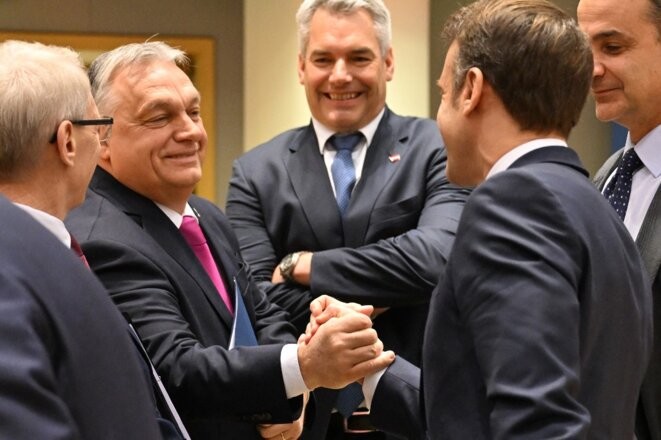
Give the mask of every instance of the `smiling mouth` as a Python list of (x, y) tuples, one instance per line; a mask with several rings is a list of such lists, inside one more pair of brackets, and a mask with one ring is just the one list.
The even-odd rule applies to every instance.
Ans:
[(334, 101), (340, 101), (349, 100), (357, 98), (360, 94), (361, 93), (354, 92), (352, 93), (327, 93), (326, 96), (330, 99)]
[(181, 153), (177, 154), (173, 154), (166, 156), (167, 158), (174, 159), (179, 159), (188, 158), (196, 156), (197, 152), (198, 151), (193, 151), (189, 152)]

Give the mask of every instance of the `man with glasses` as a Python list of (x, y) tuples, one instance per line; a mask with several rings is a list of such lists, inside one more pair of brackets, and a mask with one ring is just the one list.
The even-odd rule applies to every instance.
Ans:
[(69, 248), (76, 248), (75, 241), (64, 226), (63, 219), (72, 208), (82, 203), (98, 156), (100, 139), (109, 137), (112, 119), (99, 117), (83, 67), (76, 53), (68, 49), (7, 40), (0, 45), (0, 192), (0, 280), (0, 425), (0, 438), (13, 439), (86, 438), (151, 439), (180, 438), (170, 423), (162, 419), (160, 433), (151, 386), (138, 358), (125, 321), (111, 301), (105, 289)]

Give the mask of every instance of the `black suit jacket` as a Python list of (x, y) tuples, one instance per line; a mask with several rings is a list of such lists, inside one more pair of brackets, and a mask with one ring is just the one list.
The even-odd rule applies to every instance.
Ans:
[(0, 196), (0, 287), (0, 439), (46, 439), (63, 438), (137, 440), (161, 438), (147, 381), (141, 370), (123, 319), (99, 282), (61, 242), (29, 216)]
[[(288, 131), (247, 153), (235, 162), (228, 195), (227, 213), (240, 241), (242, 254), (271, 299), (288, 310), (299, 330), (303, 331), (308, 320), (310, 301), (321, 294), (329, 294), (343, 300), (392, 308), (375, 319), (374, 325), (386, 346), (419, 365), (422, 337), (430, 294), (437, 283), (451, 248), (457, 223), (468, 192), (449, 185), (445, 175), (445, 152), (438, 128), (432, 120), (398, 116), (387, 109), (367, 151), (361, 178), (356, 185), (344, 221), (340, 216), (325, 166), (312, 125)], [(311, 289), (291, 284), (273, 285), (270, 281), (275, 267), (286, 254), (301, 250), (313, 251)]]
[[(661, 341), (661, 278), (660, 274), (661, 258), (661, 187), (656, 193), (647, 212), (636, 240), (636, 244), (642, 256), (650, 280), (652, 284), (654, 326), (654, 341)], [(661, 346), (655, 344), (648, 369), (641, 390), (636, 419), (636, 433), (638, 440), (646, 440), (661, 439)], [(608, 177), (618, 166), (623, 154), (623, 150), (619, 150), (609, 158), (595, 176), (595, 182), (600, 190), (602, 190)]]
[(238, 283), (260, 346), (228, 350), (231, 333), (232, 318), (210, 279), (176, 227), (153, 202), (129, 189), (100, 168), (95, 172), (85, 203), (68, 217), (67, 224), (80, 241), (91, 266), (121, 310), (129, 315), (165, 384), (193, 439), (239, 438), (243, 439), (258, 438), (255, 423), (279, 423), (293, 421), (300, 412), (302, 398), (287, 400), (280, 365), (280, 353), (284, 342), (296, 342), (286, 313), (270, 303), (263, 293), (250, 282), (228, 221), (212, 203), (194, 196), (188, 202), (199, 213), (200, 223), (228, 289), (232, 292)]
[(444, 278), (432, 298), (423, 349), (422, 382), (423, 406), (418, 399), (419, 378), (415, 368), (398, 359), (378, 385), (372, 408), (373, 421), (387, 429), (421, 439), (425, 419), (428, 438), (436, 439), (578, 439), (632, 439), (637, 394), (651, 352), (652, 330), (650, 287), (634, 243), (614, 211), (588, 180), (573, 150), (562, 147), (545, 147), (523, 156), (507, 170), (494, 176), (478, 187), (467, 202)]

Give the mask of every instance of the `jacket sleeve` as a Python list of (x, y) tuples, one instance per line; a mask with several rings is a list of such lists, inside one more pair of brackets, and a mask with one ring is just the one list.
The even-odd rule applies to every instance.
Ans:
[(424, 205), (418, 219), (416, 227), (400, 234), (352, 249), (345, 247), (316, 252), (312, 259), (311, 289), (314, 295), (327, 293), (339, 298), (379, 306), (394, 306), (428, 302), (430, 294), (444, 270), (454, 239), (456, 228), (469, 191), (452, 185), (445, 175), (446, 155), (444, 150), (435, 150), (427, 162), (425, 172), (426, 180)]

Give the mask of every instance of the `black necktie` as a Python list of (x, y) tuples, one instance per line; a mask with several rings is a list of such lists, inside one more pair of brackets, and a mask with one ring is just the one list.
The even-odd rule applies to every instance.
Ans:
[(353, 151), (363, 137), (361, 133), (354, 133), (346, 135), (334, 135), (329, 140), (330, 144), (335, 148), (337, 152), (331, 167), (331, 172), (335, 189), (337, 202), (340, 213), (344, 216), (350, 200), (352, 191), (356, 181), (356, 176), (352, 156)]
[(615, 210), (621, 219), (624, 220), (627, 209), (631, 191), (633, 174), (643, 166), (642, 162), (633, 148), (630, 148), (623, 156), (615, 174), (609, 182), (603, 193)]

